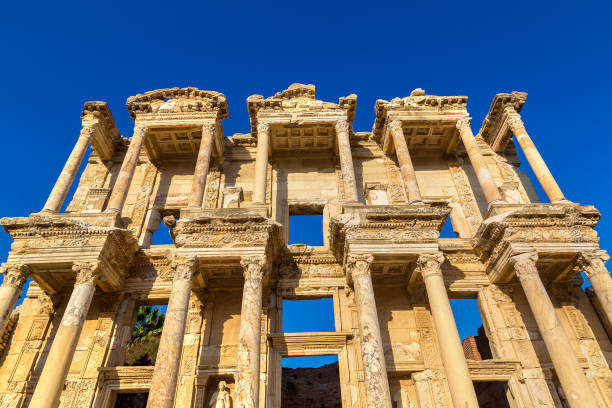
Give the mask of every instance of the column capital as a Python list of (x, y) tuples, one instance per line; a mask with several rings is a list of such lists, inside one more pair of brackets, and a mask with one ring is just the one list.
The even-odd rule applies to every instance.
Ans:
[(346, 261), (346, 267), (348, 272), (352, 278), (364, 276), (370, 276), (371, 272), (370, 267), (374, 259), (373, 255), (369, 254), (348, 254)]
[(76, 285), (88, 285), (95, 286), (96, 283), (102, 272), (99, 261), (89, 261), (83, 262), (79, 261), (73, 263), (72, 269), (76, 274)]
[(245, 256), (241, 258), (240, 263), (244, 270), (243, 272), (245, 280), (253, 280), (251, 279), (259, 280), (263, 279), (265, 272), (265, 256)]
[(13, 287), (20, 290), (30, 273), (30, 269), (27, 265), (23, 264), (4, 264), (2, 267), (2, 274), (4, 274), (4, 279), (1, 286)]
[(509, 261), (515, 270), (516, 273), (519, 278), (522, 276), (529, 275), (538, 274), (536, 263), (538, 259), (538, 255), (536, 251), (533, 251), (520, 254), (510, 257)]
[(335, 122), (335, 129), (337, 133), (344, 132), (349, 132), (350, 126), (347, 120), (340, 120)]
[(524, 124), (520, 115), (513, 107), (507, 107), (504, 109), (504, 113), (507, 118), (507, 122), (510, 128), (515, 135), (518, 133), (525, 133)]
[(191, 257), (187, 258), (176, 258), (172, 261), (171, 266), (175, 271), (174, 280), (191, 280), (196, 269), (196, 261), (195, 257)]
[(431, 275), (436, 274), (442, 275), (441, 266), (445, 259), (444, 255), (441, 253), (432, 253), (430, 254), (422, 254), (418, 256), (417, 263), (417, 270), (422, 274), (424, 278)]
[(403, 132), (402, 126), (402, 122), (399, 120), (394, 120), (390, 122), (389, 125), (390, 130), (402, 130)]
[(145, 132), (148, 130), (148, 126), (144, 123), (136, 123), (134, 126), (134, 133), (140, 133)]
[(208, 133), (214, 133), (214, 132), (216, 128), (216, 122), (206, 122), (202, 124), (202, 129), (203, 133), (205, 131)]
[(601, 273), (609, 274), (604, 264), (610, 259), (610, 257), (605, 250), (598, 250), (590, 252), (580, 253), (576, 261), (576, 266), (584, 271), (588, 278)]
[(84, 137), (90, 142), (91, 140), (94, 136), (98, 125), (96, 124), (90, 124), (81, 128), (80, 135)]
[(257, 131), (259, 132), (263, 132), (268, 133), (270, 129), (270, 123), (266, 121), (258, 121), (257, 126)]
[(456, 128), (461, 131), (470, 130), (471, 117), (466, 117), (468, 118), (464, 118), (457, 120), (456, 124)]

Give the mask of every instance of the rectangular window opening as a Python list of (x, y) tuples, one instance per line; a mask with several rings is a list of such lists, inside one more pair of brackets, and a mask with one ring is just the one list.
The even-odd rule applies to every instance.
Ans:
[(504, 381), (474, 381), (474, 387), (479, 405), (479, 406), (484, 408), (488, 407), (503, 408), (511, 408), (508, 399), (511, 398), (510, 391), (506, 382)]
[(170, 233), (171, 229), (164, 224), (163, 218), (167, 216), (174, 216), (177, 220), (180, 215), (178, 211), (165, 210), (158, 212), (159, 219), (159, 223), (156, 229), (152, 234), (151, 239), (151, 245), (174, 245), (174, 242)]
[(335, 332), (335, 324), (333, 302), (333, 298), (290, 300), (283, 299), (282, 323), (283, 333), (289, 333), (318, 332)]
[(291, 357), (282, 358), (282, 387), (281, 408), (300, 408), (304, 407), (321, 408), (342, 408), (342, 403), (339, 376), (338, 358), (335, 356)]
[(476, 299), (466, 298), (456, 298), (450, 300), (451, 307), (462, 344), (466, 359), (475, 360), (486, 360), (492, 358), (490, 344), (485, 332), (484, 327)]
[(135, 323), (131, 334), (131, 338), (126, 351), (125, 366), (154, 366), (156, 359), (166, 313), (167, 305), (142, 305), (138, 307), (135, 319)]
[(127, 392), (125, 393), (118, 393), (115, 401), (114, 408), (146, 408), (148, 397), (148, 392)]
[(290, 203), (289, 208), (288, 244), (304, 244), (312, 246), (324, 246), (323, 230), (324, 226), (323, 221), (324, 204), (317, 202), (307, 202), (305, 203)]

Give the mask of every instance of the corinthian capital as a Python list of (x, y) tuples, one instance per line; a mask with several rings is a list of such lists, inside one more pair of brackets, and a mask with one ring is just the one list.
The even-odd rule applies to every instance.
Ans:
[(507, 120), (508, 125), (514, 134), (521, 133), (525, 133), (524, 124), (520, 116), (513, 107), (507, 107), (504, 111), (505, 115), (508, 119)]
[(459, 119), (456, 123), (456, 128), (460, 130), (469, 130), (470, 128), (470, 126), (471, 118), (467, 117), (469, 118), (465, 118)]
[(90, 142), (93, 138), (95, 134), (96, 130), (96, 125), (89, 125), (84, 127), (83, 127), (80, 132), (80, 136), (86, 138)]
[(389, 127), (391, 131), (401, 131), (403, 132), (401, 120), (394, 120), (389, 123)]
[(202, 131), (203, 135), (206, 134), (213, 134), (215, 131), (216, 127), (216, 123), (214, 122), (207, 122), (203, 124), (202, 125)]
[(171, 266), (175, 271), (174, 280), (189, 280), (192, 278), (196, 268), (196, 260), (192, 257), (187, 258), (175, 258), (172, 262)]
[(371, 271), (370, 266), (375, 258), (370, 254), (348, 254), (346, 261), (346, 267), (348, 272), (353, 279), (364, 276), (370, 276)]
[(247, 257), (242, 257), (240, 263), (244, 270), (243, 272), (245, 280), (252, 280), (250, 279), (261, 280), (265, 272), (265, 256), (245, 256)]
[(606, 251), (603, 250), (593, 251), (594, 252), (582, 253), (580, 254), (577, 260), (577, 267), (585, 272), (588, 278), (589, 278), (600, 273), (608, 273), (604, 263), (608, 261), (610, 258)]
[(73, 262), (72, 270), (76, 273), (76, 285), (82, 284), (95, 285), (97, 281), (101, 274), (100, 262), (96, 261), (91, 261), (87, 262)]
[(136, 123), (134, 127), (134, 135), (142, 133), (146, 133), (147, 129), (146, 125), (142, 123)]
[(268, 133), (270, 129), (270, 124), (267, 122), (258, 122), (257, 125), (257, 131), (260, 132)]
[(337, 133), (344, 132), (348, 132), (349, 130), (349, 125), (347, 121), (345, 120), (340, 120), (336, 122), (335, 123), (335, 129)]
[(422, 254), (418, 256), (417, 263), (417, 269), (424, 277), (429, 276), (435, 274), (441, 274), (441, 266), (445, 259), (443, 253), (434, 253), (430, 254)]
[(532, 274), (538, 274), (536, 263), (538, 259), (538, 255), (536, 251), (533, 251), (513, 256), (508, 260), (513, 267), (518, 277), (524, 276)]
[(7, 287), (12, 287), (20, 290), (30, 273), (30, 269), (27, 265), (23, 264), (4, 264), (2, 270), (3, 268), (4, 279), (1, 285)]

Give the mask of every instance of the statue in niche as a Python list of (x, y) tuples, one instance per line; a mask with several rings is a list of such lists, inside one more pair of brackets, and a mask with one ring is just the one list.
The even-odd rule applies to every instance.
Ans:
[(225, 381), (219, 381), (217, 390), (213, 394), (210, 399), (209, 408), (231, 408), (231, 399), (229, 390)]

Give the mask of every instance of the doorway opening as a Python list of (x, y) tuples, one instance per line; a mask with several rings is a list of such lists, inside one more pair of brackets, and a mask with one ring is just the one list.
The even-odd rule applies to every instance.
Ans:
[(295, 357), (286, 357), (282, 359), (282, 387), (281, 408), (287, 408), (341, 408), (342, 404), (339, 375), (338, 358), (333, 356)]
[(474, 386), (479, 405), (480, 408), (510, 408), (508, 397), (509, 389), (507, 383), (502, 381), (478, 381), (474, 382)]
[(127, 393), (118, 393), (115, 401), (114, 408), (146, 408), (148, 397), (148, 392), (129, 392)]

